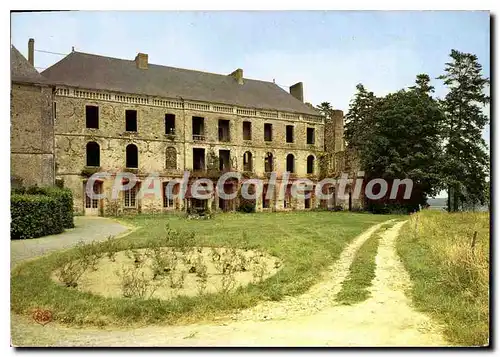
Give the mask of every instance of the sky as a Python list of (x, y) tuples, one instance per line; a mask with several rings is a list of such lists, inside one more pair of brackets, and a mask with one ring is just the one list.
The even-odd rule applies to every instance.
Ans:
[[(83, 11), (85, 12), (15, 13), (11, 15), (11, 42), (27, 57), (28, 38), (35, 38), (35, 49), (68, 54), (73, 47), (78, 51), (133, 60), (138, 52), (148, 53), (150, 63), (227, 74), (238, 68), (244, 69), (244, 77), (275, 82), (286, 89), (297, 82), (304, 82), (304, 100), (315, 105), (327, 100), (335, 108), (347, 112), (357, 84), (361, 83), (377, 95), (383, 95), (412, 85), (418, 73), (427, 73), (432, 79), (441, 75), (452, 49), (476, 54), (483, 67), (484, 76), (490, 77), (490, 16), (488, 12), (450, 11), (272, 11), (235, 12), (231, 11), (195, 12), (161, 11), (149, 12)], [(63, 56), (35, 52), (35, 65), (40, 71), (60, 60)], [(444, 97), (446, 89), (440, 80), (433, 79), (437, 97)], [(489, 145), (489, 125), (482, 134)]]

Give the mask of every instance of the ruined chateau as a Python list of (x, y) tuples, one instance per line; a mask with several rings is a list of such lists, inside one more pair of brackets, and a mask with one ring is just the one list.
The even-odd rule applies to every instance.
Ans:
[[(245, 78), (242, 68), (224, 75), (170, 67), (149, 63), (148, 54), (138, 53), (133, 60), (118, 59), (74, 51), (39, 74), (34, 67), (34, 40), (29, 40), (27, 61), (16, 48), (11, 47), (11, 181), (13, 185), (62, 185), (73, 190), (75, 212), (90, 215), (106, 215), (115, 213), (158, 212), (202, 206), (214, 210), (228, 211), (238, 209), (238, 199), (231, 201), (220, 200), (216, 197), (202, 202), (191, 197), (188, 191), (184, 200), (164, 194), (162, 198), (152, 196), (138, 197), (137, 193), (144, 178), (153, 172), (158, 173), (163, 186), (175, 178), (182, 178), (184, 171), (190, 171), (192, 178), (206, 177), (216, 181), (221, 172), (242, 171), (244, 179), (253, 178), (269, 179), (270, 172), (276, 171), (279, 179), (284, 172), (289, 172), (291, 181), (295, 178), (308, 178), (315, 182), (326, 176), (333, 177), (351, 169), (350, 160), (344, 148), (342, 111), (334, 111), (330, 118), (325, 118), (309, 104), (304, 103), (302, 82), (292, 85), (288, 92), (271, 82)], [(84, 192), (86, 182), (93, 173), (101, 171), (114, 173), (127, 171), (137, 175), (139, 182), (134, 188), (120, 193), (119, 199), (89, 199)], [(293, 199), (287, 186), (284, 198), (265, 199), (265, 185), (263, 195), (256, 200), (256, 211), (324, 208), (342, 205), (347, 209), (359, 204), (348, 199), (323, 202), (313, 196), (308, 199)], [(95, 192), (109, 192), (115, 178), (103, 178), (95, 183)], [(242, 182), (228, 182), (224, 188), (226, 192), (237, 192)]]

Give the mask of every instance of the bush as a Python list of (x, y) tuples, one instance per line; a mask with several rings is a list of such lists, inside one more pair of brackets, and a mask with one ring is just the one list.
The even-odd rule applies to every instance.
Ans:
[(13, 194), (11, 197), (11, 239), (23, 239), (34, 238), (54, 234), (58, 234), (64, 232), (64, 227), (62, 217), (63, 208), (61, 202), (50, 196), (22, 194)]
[(244, 213), (254, 213), (256, 208), (255, 200), (240, 199), (240, 204), (238, 208), (238, 211)]
[(60, 207), (61, 205), (60, 214), (60, 219), (62, 220), (63, 228), (74, 228), (73, 213), (73, 199), (71, 190), (66, 188), (50, 187), (43, 187), (31, 186), (33, 187), (24, 188), (24, 187), (13, 189), (12, 192), (14, 194), (22, 194), (43, 196), (47, 196), (52, 198), (59, 202)]
[(73, 199), (71, 190), (67, 188), (47, 187), (40, 187), (34, 186), (26, 189), (26, 193), (28, 194), (43, 195), (47, 196), (52, 197), (60, 202), (62, 206), (61, 217), (63, 224), (64, 228), (74, 228), (73, 213)]

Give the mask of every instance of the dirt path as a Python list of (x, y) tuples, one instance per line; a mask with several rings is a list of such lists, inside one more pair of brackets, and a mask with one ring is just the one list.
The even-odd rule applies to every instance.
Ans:
[(325, 275), (325, 279), (301, 296), (288, 298), (280, 302), (264, 303), (233, 316), (233, 321), (183, 326), (152, 326), (134, 329), (71, 329), (52, 324), (43, 327), (29, 322), (24, 318), (16, 316), (12, 317), (12, 336), (14, 344), (21, 345), (98, 346), (431, 346), (448, 345), (439, 332), (439, 327), (435, 325), (424, 315), (415, 311), (403, 291), (410, 286), (410, 281), (394, 249), (395, 239), (403, 223), (397, 223), (383, 234), (376, 260), (376, 275), (371, 288), (371, 298), (364, 302), (353, 306), (337, 306), (334, 300), (347, 273), (356, 251), (380, 225), (374, 226), (355, 239), (344, 251), (339, 259)]

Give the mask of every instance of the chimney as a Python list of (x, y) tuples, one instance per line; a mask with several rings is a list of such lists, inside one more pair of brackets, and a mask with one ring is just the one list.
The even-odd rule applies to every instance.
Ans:
[(244, 84), (243, 79), (243, 70), (240, 68), (238, 68), (230, 74), (238, 83), (238, 84), (242, 85)]
[(28, 44), (28, 61), (33, 67), (34, 65), (34, 39), (32, 38), (30, 38)]
[(290, 92), (291, 95), (302, 102), (304, 102), (303, 93), (303, 83), (301, 82), (299, 82), (293, 85), (289, 88)]
[(148, 69), (148, 54), (140, 53), (139, 52), (135, 58), (136, 66), (139, 69)]

